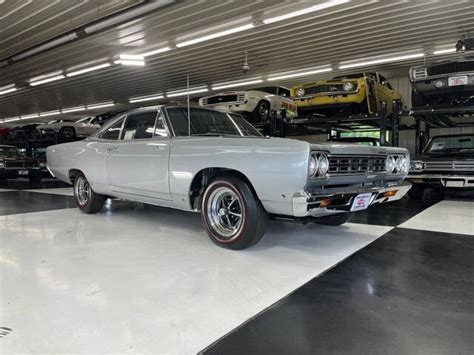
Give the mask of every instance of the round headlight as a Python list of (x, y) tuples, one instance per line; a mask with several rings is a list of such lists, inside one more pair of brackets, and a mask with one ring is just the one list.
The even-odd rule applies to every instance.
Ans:
[(329, 169), (329, 161), (326, 155), (325, 154), (321, 154), (319, 158), (318, 176), (322, 177), (326, 175)]
[(434, 84), (436, 86), (434, 87), (441, 88), (444, 86), (444, 81), (442, 80), (436, 80)]
[(302, 88), (300, 88), (296, 90), (296, 95), (299, 97), (303, 96), (305, 94), (305, 90)]
[(350, 91), (354, 89), (354, 84), (351, 82), (347, 82), (343, 84), (343, 90), (346, 91)]
[(317, 170), (318, 170), (318, 163), (317, 158), (313, 155), (312, 154), (309, 161), (308, 174), (309, 176), (313, 176), (315, 175)]
[(405, 162), (403, 161), (407, 159), (406, 158), (402, 156), (398, 157), (397, 157), (395, 161), (395, 169), (397, 173), (402, 172)]
[(392, 173), (394, 171), (395, 167), (395, 160), (393, 156), (389, 156), (386, 158), (385, 167), (385, 171), (388, 173)]

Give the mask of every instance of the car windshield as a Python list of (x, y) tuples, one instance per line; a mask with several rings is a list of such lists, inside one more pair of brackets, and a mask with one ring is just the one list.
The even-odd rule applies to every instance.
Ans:
[(21, 156), (21, 155), (18, 149), (15, 147), (0, 146), (0, 156), (10, 157), (14, 157)]
[[(89, 123), (90, 117), (86, 117), (86, 118), (81, 119), (76, 122), (80, 123)], [(66, 122), (65, 120), (64, 122)]]
[[(218, 111), (195, 108), (191, 108), (190, 111), (191, 120), (190, 121), (191, 135), (204, 136), (254, 136), (258, 137), (262, 136), (259, 131), (249, 124), (242, 116)], [(174, 107), (172, 108), (167, 108), (167, 113), (176, 136), (188, 136), (188, 109), (185, 107)]]
[(430, 154), (446, 153), (447, 152), (457, 151), (474, 150), (474, 135), (462, 135), (458, 136), (444, 136), (434, 137), (427, 146), (424, 151), (425, 153)]

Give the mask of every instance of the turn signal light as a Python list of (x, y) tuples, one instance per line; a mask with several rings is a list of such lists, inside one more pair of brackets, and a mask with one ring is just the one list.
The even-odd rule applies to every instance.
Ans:
[(383, 196), (386, 197), (391, 197), (395, 196), (398, 191), (399, 190), (390, 190), (392, 191), (388, 191), (384, 192)]
[(324, 208), (330, 205), (330, 199), (328, 198), (326, 198), (320, 201), (320, 208)]

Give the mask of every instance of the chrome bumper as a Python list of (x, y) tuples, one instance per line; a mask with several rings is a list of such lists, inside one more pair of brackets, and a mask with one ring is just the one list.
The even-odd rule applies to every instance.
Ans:
[(421, 174), (417, 175), (409, 175), (406, 179), (411, 182), (420, 184), (435, 185), (440, 185), (444, 187), (467, 188), (474, 188), (474, 175), (470, 176), (462, 175), (433, 174), (432, 174)]
[(353, 189), (348, 188), (348, 190), (344, 192), (339, 191), (334, 193), (328, 193), (320, 194), (310, 193), (305, 191), (299, 192), (293, 195), (293, 217), (304, 217), (309, 216), (316, 217), (350, 211), (354, 199), (358, 194), (365, 193), (371, 193), (369, 205), (399, 200), (408, 192), (412, 185), (409, 182), (403, 181), (398, 182), (388, 183), (384, 186), (366, 187), (361, 187)]

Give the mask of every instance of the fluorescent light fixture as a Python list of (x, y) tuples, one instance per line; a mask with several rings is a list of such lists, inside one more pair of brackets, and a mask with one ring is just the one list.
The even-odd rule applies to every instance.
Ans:
[(171, 47), (167, 46), (169, 47), (165, 47), (154, 50), (149, 51), (142, 54), (143, 57), (150, 56), (158, 54), (172, 50), (171, 49)]
[(128, 66), (143, 66), (145, 65), (144, 56), (142, 55), (122, 54), (120, 54), (118, 59), (113, 62), (116, 64), (120, 64)]
[(231, 88), (236, 87), (249, 85), (261, 83), (264, 81), (259, 77), (256, 78), (250, 78), (244, 81), (240, 80), (241, 81), (233, 81), (221, 83), (214, 84), (212, 87), (212, 90), (219, 90), (227, 88)]
[(113, 62), (116, 64), (121, 64), (127, 66), (144, 66), (145, 64), (145, 62), (144, 61), (128, 60), (118, 60)]
[(321, 10), (338, 5), (349, 2), (349, 0), (332, 0), (324, 3), (315, 5), (296, 11), (292, 12), (279, 16), (273, 17), (268, 19), (264, 19), (262, 22), (265, 24), (269, 24), (280, 21), (307, 14), (313, 12)]
[(142, 55), (138, 55), (124, 54), (120, 54), (119, 56), (120, 60), (135, 60), (142, 61), (144, 60), (144, 56)]
[(45, 79), (35, 81), (31, 81), (34, 79), (30, 79), (30, 85), (33, 86), (34, 86), (50, 82), (60, 80), (64, 78), (65, 78), (65, 76), (61, 74), (62, 75), (58, 75), (50, 77)]
[(184, 96), (189, 94), (190, 95), (198, 93), (208, 92), (209, 91), (207, 87), (208, 86), (202, 86), (200, 87), (190, 88), (189, 93), (185, 88), (184, 92), (183, 90), (179, 90), (171, 91), (166, 94), (166, 97), (173, 97)]
[(85, 106), (77, 106), (79, 107), (74, 107), (62, 109), (61, 112), (64, 113), (68, 113), (82, 111), (86, 110)]
[(112, 101), (108, 102), (99, 103), (85, 106), (89, 109), (87, 110), (100, 108), (113, 106), (116, 104)]
[(85, 73), (108, 67), (111, 66), (111, 63), (104, 63), (102, 64), (90, 67), (67, 73), (66, 74), (67, 77), (71, 77)]
[(345, 69), (361, 67), (367, 66), (384, 63), (388, 63), (395, 62), (412, 59), (424, 57), (424, 53), (413, 53), (415, 54), (410, 54), (397, 56), (393, 57), (388, 57), (363, 61), (357, 61), (357, 60), (350, 62), (341, 62), (338, 69)]
[(436, 50), (432, 53), (435, 55), (440, 55), (444, 54), (455, 53), (457, 51), (456, 48), (449, 48), (445, 49)]
[(23, 115), (19, 117), (22, 119), (36, 118), (39, 117), (39, 116), (36, 112), (35, 114)]
[(15, 84), (11, 84), (0, 88), (0, 95), (1, 95), (16, 91), (18, 90), (15, 86)]
[(218, 32), (197, 38), (177, 43), (176, 42), (176, 47), (180, 48), (202, 42), (220, 37), (239, 32), (247, 30), (255, 27), (255, 25), (253, 24), (248, 24), (236, 27), (226, 30)]
[(57, 115), (61, 113), (60, 110), (56, 110), (52, 111), (39, 113), (39, 116), (42, 117)]
[(164, 95), (162, 94), (156, 94), (152, 95), (144, 96), (130, 98), (129, 101), (131, 103), (141, 102), (146, 101), (150, 101), (162, 99), (164, 98)]
[(20, 117), (9, 117), (11, 118), (7, 118), (3, 119), (3, 122), (10, 122), (17, 121), (21, 119)]
[(292, 78), (298, 77), (309, 76), (316, 74), (322, 73), (329, 72), (333, 70), (331, 67), (320, 67), (316, 68), (313, 68), (303, 69), (299, 71), (283, 72), (274, 74), (270, 74), (268, 78), (268, 81), (274, 81)]

